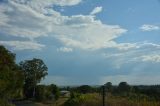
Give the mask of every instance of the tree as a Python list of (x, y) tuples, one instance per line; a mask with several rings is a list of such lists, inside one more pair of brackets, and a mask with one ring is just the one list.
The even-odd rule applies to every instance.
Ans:
[(93, 90), (93, 88), (91, 86), (87, 85), (83, 85), (77, 88), (77, 90), (81, 93), (85, 93), (83, 94), (87, 93), (91, 93)]
[(36, 88), (35, 99), (38, 101), (53, 100), (57, 100), (59, 98), (60, 94), (59, 88), (55, 85), (53, 84), (49, 85), (37, 85)]
[(3, 98), (7, 99), (12, 98), (16, 96), (17, 97), (22, 90), (23, 84), (23, 78), (24, 80), (23, 74), (19, 67), (15, 62), (15, 54), (14, 54), (6, 49), (4, 46), (0, 46), (0, 98), (3, 99)]
[(26, 97), (34, 97), (35, 95), (35, 89), (37, 84), (41, 82), (40, 81), (49, 73), (47, 73), (48, 69), (44, 62), (40, 59), (37, 59), (35, 58), (31, 60), (27, 60), (20, 62), (20, 66), (23, 71), (24, 71), (25, 81), (25, 86), (24, 86)]
[(36, 86), (35, 99), (38, 101), (42, 101), (49, 100), (49, 98), (51, 94), (50, 89), (49, 91), (48, 86), (42, 85), (38, 85)]
[(56, 85), (52, 84), (49, 86), (51, 93), (55, 96), (55, 100), (57, 100), (58, 99), (60, 95), (60, 91), (58, 87)]
[(120, 92), (124, 93), (122, 92), (128, 92), (132, 89), (131, 88), (127, 82), (120, 82), (118, 86), (119, 93)]
[(113, 88), (112, 83), (111, 82), (107, 82), (105, 85), (107, 93), (108, 92), (112, 92)]

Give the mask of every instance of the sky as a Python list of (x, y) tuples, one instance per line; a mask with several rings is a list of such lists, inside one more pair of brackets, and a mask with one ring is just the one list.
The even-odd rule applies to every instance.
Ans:
[(16, 62), (18, 63), (21, 61), (36, 58), (42, 59), (48, 67), (48, 76), (41, 82), (44, 84), (71, 85), (81, 85), (85, 84), (94, 85), (100, 85), (109, 82), (116, 84), (120, 82), (125, 81), (131, 84), (141, 85), (160, 84), (160, 7), (160, 0), (0, 0), (0, 45), (4, 45), (8, 49), (16, 54)]

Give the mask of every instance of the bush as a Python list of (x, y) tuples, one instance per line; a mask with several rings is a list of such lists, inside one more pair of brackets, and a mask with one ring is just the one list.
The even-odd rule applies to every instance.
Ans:
[(35, 98), (37, 101), (41, 101), (46, 99), (45, 90), (45, 86), (41, 85), (38, 85), (36, 88)]
[(77, 88), (78, 93), (79, 92), (85, 94), (85, 93), (89, 93), (93, 92), (93, 88), (91, 86), (87, 85), (83, 85)]
[(59, 88), (55, 85), (52, 84), (48, 86), (42, 85), (38, 85), (36, 88), (35, 99), (38, 101), (53, 100), (57, 100), (58, 99), (60, 95)]
[(73, 93), (72, 91), (71, 96), (65, 103), (65, 106), (78, 106), (83, 103), (85, 99), (83, 95), (82, 97), (82, 95), (78, 93)]
[(64, 106), (100, 106), (101, 105), (100, 100), (101, 102), (99, 95), (92, 93), (94, 94), (83, 94), (75, 93), (71, 93), (71, 97), (65, 102)]
[(60, 91), (58, 87), (56, 85), (52, 84), (49, 86), (49, 89), (52, 95), (54, 95), (54, 99), (57, 100), (58, 100), (58, 99), (60, 96)]

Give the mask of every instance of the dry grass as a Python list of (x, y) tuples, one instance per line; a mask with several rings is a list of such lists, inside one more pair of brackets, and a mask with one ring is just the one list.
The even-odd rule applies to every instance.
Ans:
[[(145, 99), (137, 98), (139, 99), (135, 98), (132, 98), (132, 99), (125, 97), (116, 96), (108, 95), (105, 100), (106, 106), (160, 106), (160, 102), (156, 101), (152, 101)], [(85, 98), (83, 102), (80, 106), (102, 106), (102, 96), (98, 94), (94, 93), (92, 94), (87, 94), (83, 95), (85, 96)]]
[[(138, 98), (139, 99), (135, 98), (130, 99), (129, 97), (122, 97), (118, 96), (108, 95), (105, 100), (106, 106), (160, 106), (160, 101), (151, 101), (146, 99)], [(76, 106), (102, 106), (102, 97), (101, 95), (96, 93), (91, 93), (93, 94), (86, 94), (82, 95), (84, 99), (83, 99), (82, 103), (81, 103), (78, 105), (73, 105)], [(64, 103), (69, 99), (67, 98), (60, 98), (59, 100), (52, 104), (43, 105), (41, 104), (42, 105), (39, 104), (38, 106), (65, 106)]]

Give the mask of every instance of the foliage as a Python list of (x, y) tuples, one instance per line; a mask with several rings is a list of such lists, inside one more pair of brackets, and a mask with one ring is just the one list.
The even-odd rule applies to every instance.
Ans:
[(143, 94), (148, 96), (153, 99), (158, 100), (156, 101), (160, 100), (160, 85), (156, 85), (152, 86), (133, 86), (134, 90), (135, 93), (138, 94)]
[(122, 93), (130, 92), (131, 88), (127, 82), (120, 82), (118, 86), (118, 90), (121, 94)]
[(66, 101), (64, 105), (67, 106), (78, 106), (83, 103), (84, 99), (85, 100), (84, 96), (78, 93), (72, 92), (71, 95), (71, 97)]
[(36, 88), (35, 99), (38, 101), (46, 100), (48, 95), (48, 90), (47, 92), (48, 88), (47, 90), (46, 86), (42, 85), (40, 85), (36, 86)]
[(60, 91), (58, 87), (56, 85), (52, 84), (49, 86), (49, 90), (50, 89), (52, 95), (54, 95), (56, 101), (57, 99), (58, 101), (58, 99), (60, 96)]
[(7, 100), (13, 98), (22, 96), (24, 95), (21, 95), (23, 84), (23, 80), (24, 78), (23, 73), (18, 66), (15, 61), (15, 54), (14, 54), (6, 49), (5, 47), (1, 46), (0, 47), (0, 97), (1, 101), (3, 100)]
[(33, 97), (35, 94), (35, 88), (38, 82), (39, 84), (40, 82), (48, 73), (47, 74), (48, 69), (44, 62), (40, 59), (37, 59), (35, 58), (31, 60), (27, 60), (20, 62), (20, 66), (23, 71), (24, 71), (25, 79), (25, 87), (24, 85), (25, 93), (26, 97)]
[[(126, 82), (120, 82), (118, 86), (110, 86), (113, 84), (109, 83), (106, 83), (105, 86), (107, 90), (108, 88), (106, 95), (105, 104), (108, 106), (160, 106), (160, 85), (150, 86), (131, 86)], [(102, 105), (102, 95), (99, 93), (93, 93), (95, 92), (89, 93), (85, 93), (81, 92), (81, 94), (77, 93), (73, 92), (75, 93), (71, 93), (71, 97), (65, 102), (64, 106), (98, 106)], [(112, 92), (109, 92), (109, 88), (111, 88)], [(100, 89), (99, 90), (100, 93), (101, 91), (100, 87), (96, 89)], [(72, 90), (77, 91), (74, 89), (70, 88), (72, 92)]]
[(36, 86), (36, 90), (34, 91), (36, 91), (35, 95), (35, 99), (38, 101), (54, 100), (58, 100), (58, 99), (60, 95), (60, 92), (58, 87), (56, 85), (52, 84), (47, 86), (45, 85), (38, 85)]
[(108, 82), (105, 84), (106, 92), (112, 92), (113, 88), (112, 83), (110, 82)]
[(8, 106), (12, 105), (8, 103), (8, 100), (11, 99), (21, 98), (23, 96), (22, 91), (23, 93), (23, 84), (24, 78), (23, 73), (20, 69), (18, 65), (16, 64), (15, 59), (15, 54), (14, 54), (6, 49), (5, 47), (1, 46), (0, 47), (0, 106)]
[(94, 88), (88, 85), (83, 85), (76, 88), (76, 90), (80, 93), (84, 93), (82, 94), (89, 93), (90, 93), (94, 91)]

